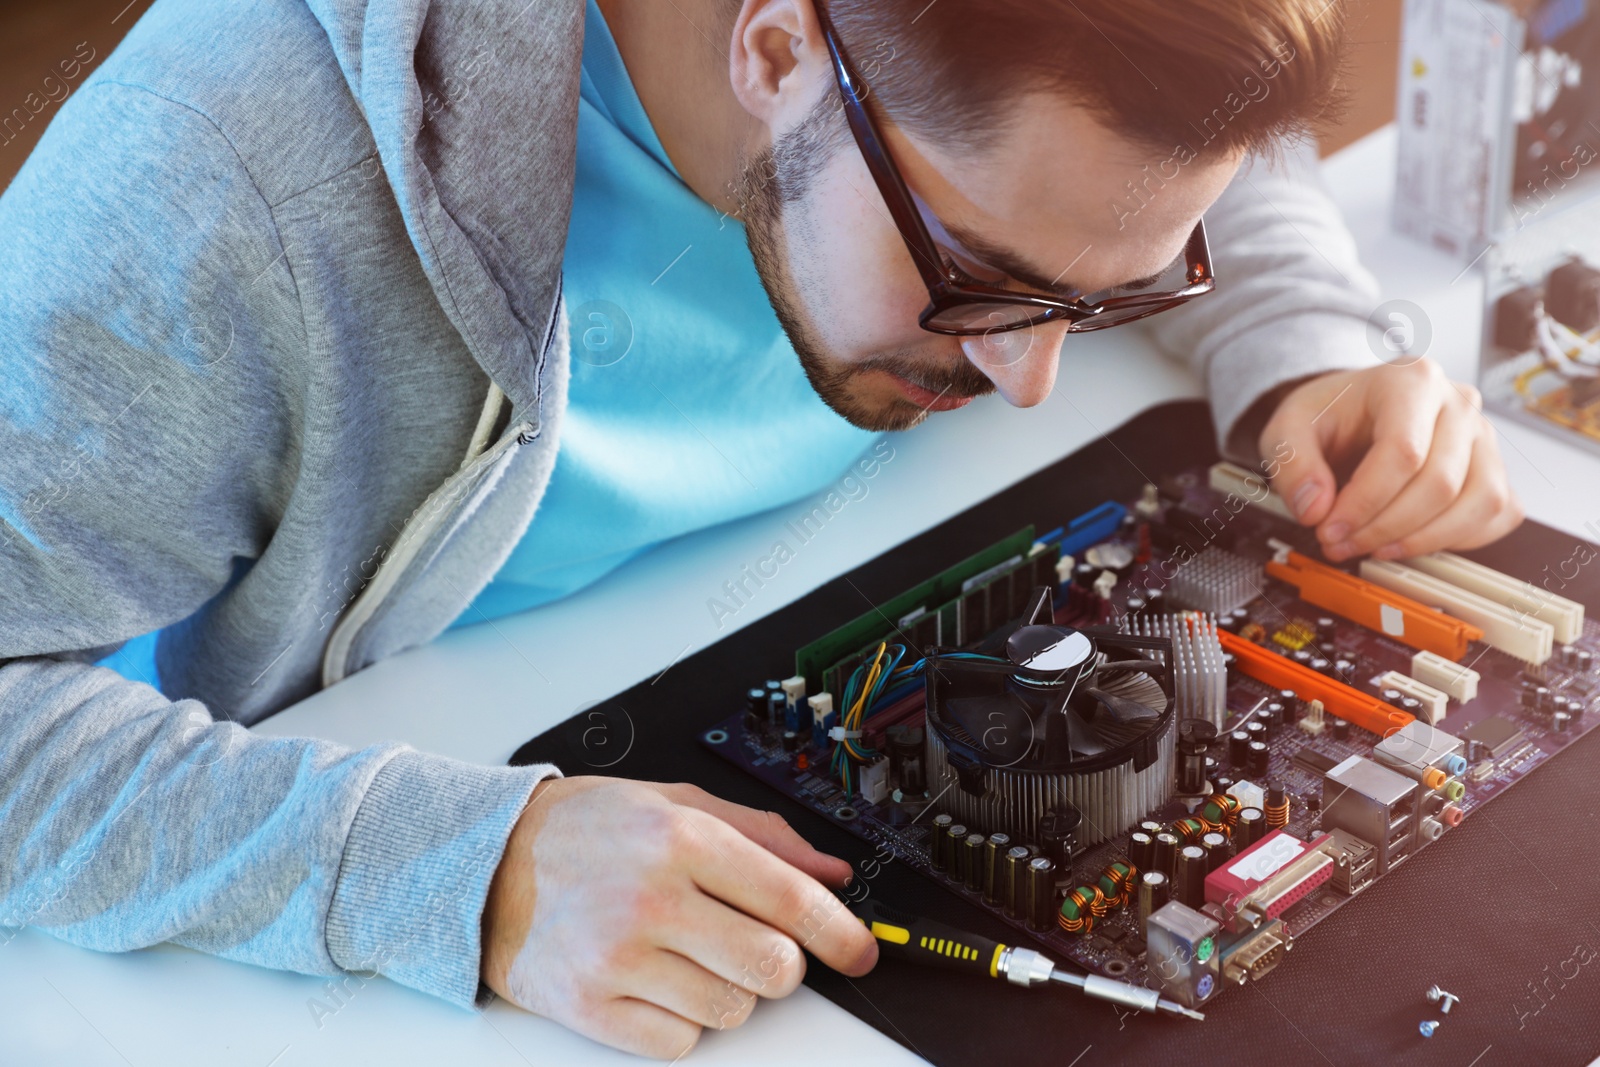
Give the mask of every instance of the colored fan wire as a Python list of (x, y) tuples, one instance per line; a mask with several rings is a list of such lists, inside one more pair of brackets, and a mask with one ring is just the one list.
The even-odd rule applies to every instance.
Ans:
[[(925, 656), (905, 665), (900, 664), (906, 654), (905, 645), (880, 642), (873, 656), (853, 670), (842, 695), (839, 726), (845, 734), (834, 747), (831, 765), (847, 795), (853, 791), (852, 775), (853, 765), (869, 763), (879, 758), (880, 753), (860, 743), (861, 738), (849, 735), (861, 732), (866, 719), (903, 699), (925, 684), (923, 677), (928, 661)], [(974, 659), (1007, 662), (996, 657), (970, 652), (944, 653), (944, 658)]]

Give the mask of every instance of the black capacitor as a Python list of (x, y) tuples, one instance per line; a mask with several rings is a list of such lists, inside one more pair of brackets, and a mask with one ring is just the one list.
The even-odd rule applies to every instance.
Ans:
[(1269, 770), (1270, 749), (1263, 741), (1251, 741), (1248, 764), (1250, 773), (1254, 776), (1258, 777), (1266, 775)]
[(1210, 721), (1198, 718), (1185, 718), (1178, 725), (1178, 763), (1176, 791), (1180, 794), (1194, 795), (1207, 792), (1205, 760), (1209, 747), (1216, 739), (1217, 729)]
[(1332, 730), (1334, 739), (1339, 740), (1347, 740), (1350, 733), (1350, 726), (1348, 722), (1342, 718), (1334, 717), (1332, 724)]
[(1002, 903), (1001, 895), (1005, 888), (1004, 855), (1011, 846), (1011, 837), (1001, 831), (988, 835), (984, 848), (982, 888), (985, 904), (996, 905)]
[(1145, 609), (1146, 605), (1144, 598), (1136, 595), (1130, 595), (1127, 600), (1126, 604), (1126, 608), (1129, 613), (1139, 612)]
[(1145, 929), (1145, 924), (1151, 914), (1167, 904), (1170, 898), (1171, 880), (1162, 871), (1149, 871), (1141, 875), (1138, 888), (1138, 910), (1141, 931)]
[(1553, 703), (1553, 694), (1549, 688), (1541, 685), (1536, 687), (1535, 691), (1537, 699), (1537, 707), (1541, 710), (1550, 710)]
[(1056, 864), (1047, 856), (1040, 856), (1029, 861), (1026, 871), (1027, 907), (1027, 925), (1037, 931), (1045, 931), (1057, 926), (1055, 896), (1056, 891), (1055, 880)]
[(1145, 593), (1145, 597), (1149, 610), (1153, 612), (1160, 610), (1164, 603), (1164, 591), (1159, 589), (1148, 589)]
[(1539, 705), (1539, 694), (1536, 688), (1529, 686), (1525, 686), (1520, 693), (1519, 702), (1522, 708), (1529, 710), (1536, 710)]
[(1139, 823), (1139, 829), (1153, 837), (1155, 834), (1160, 832), (1165, 828), (1164, 824), (1158, 821), (1150, 820), (1145, 820)]
[(1154, 861), (1154, 837), (1149, 833), (1141, 830), (1130, 833), (1128, 851), (1130, 864), (1137, 870), (1142, 872), (1152, 870)]
[(1568, 699), (1564, 696), (1559, 694), (1552, 697), (1550, 705), (1550, 713), (1554, 714), (1558, 713), (1567, 714), (1568, 710)]
[(1235, 730), (1229, 736), (1229, 754), (1230, 762), (1235, 769), (1242, 769), (1247, 763), (1251, 735), (1243, 730)]
[(769, 691), (767, 695), (767, 723), (781, 728), (786, 720), (787, 702), (785, 694), (780, 690), (778, 691)]
[(1023, 918), (1026, 908), (1026, 880), (1025, 873), (1027, 865), (1034, 857), (1026, 846), (1014, 845), (1005, 853), (1005, 879), (1006, 889), (1002, 896), (1002, 901), (1006, 916), (1015, 919)]
[(1403, 711), (1413, 715), (1414, 718), (1420, 718), (1422, 705), (1420, 700), (1414, 697), (1407, 696), (1402, 698), (1400, 706)]
[(914, 797), (924, 794), (927, 788), (924, 768), (925, 746), (924, 728), (899, 724), (886, 730), (891, 766), (891, 776), (903, 795)]
[(1241, 852), (1261, 839), (1265, 836), (1267, 827), (1265, 813), (1259, 807), (1245, 807), (1240, 810), (1233, 835), (1236, 850)]
[(941, 813), (933, 818), (931, 833), (930, 855), (933, 868), (938, 871), (949, 871), (951, 863), (950, 854), (950, 843), (948, 832), (954, 821), (952, 815)]
[(1247, 610), (1243, 608), (1236, 608), (1229, 613), (1229, 617), (1234, 623), (1236, 627), (1241, 627), (1249, 621), (1249, 615)]
[(1590, 651), (1584, 650), (1579, 650), (1577, 657), (1577, 669), (1586, 674), (1592, 669), (1593, 663), (1593, 655)]
[(1554, 732), (1560, 733), (1567, 732), (1571, 723), (1571, 715), (1565, 711), (1555, 711), (1552, 716), (1552, 728)]
[(1575, 645), (1562, 645), (1559, 651), (1561, 662), (1566, 666), (1575, 668), (1578, 664), (1578, 650)]
[(1186, 905), (1197, 910), (1205, 904), (1204, 891), (1204, 881), (1209, 869), (1205, 849), (1197, 845), (1189, 845), (1180, 849), (1177, 854), (1173, 882), (1179, 900)]
[(1100, 572), (1100, 569), (1086, 562), (1078, 562), (1073, 569), (1073, 584), (1084, 589), (1091, 589)]
[(1316, 628), (1319, 641), (1328, 641), (1335, 635), (1337, 623), (1333, 616), (1319, 616), (1316, 622)]
[(1261, 710), (1260, 719), (1266, 728), (1268, 735), (1276, 733), (1277, 729), (1283, 725), (1285, 720), (1285, 704), (1279, 701), (1271, 701)]
[(953, 823), (946, 828), (945, 835), (947, 842), (947, 853), (949, 864), (946, 873), (953, 881), (964, 882), (964, 872), (962, 866), (961, 846), (968, 833), (967, 828), (961, 824)]
[(976, 833), (971, 833), (961, 842), (961, 863), (962, 881), (968, 889), (977, 891), (982, 889), (983, 879), (983, 859), (986, 836)]
[(1285, 688), (1278, 691), (1275, 698), (1278, 702), (1288, 706), (1293, 704), (1298, 697), (1294, 690)]
[(1320, 657), (1313, 657), (1309, 665), (1311, 669), (1321, 674), (1326, 675), (1330, 673), (1332, 664), (1328, 659)]
[(1155, 835), (1154, 842), (1155, 851), (1153, 869), (1160, 871), (1170, 876), (1172, 874), (1174, 861), (1180, 842), (1179, 838), (1171, 832), (1163, 831)]
[[(1270, 733), (1265, 723), (1256, 718), (1245, 725), (1245, 731), (1250, 741), (1258, 741), (1265, 742)], [(1247, 745), (1247, 760), (1248, 758), (1248, 743)]]
[(747, 730), (756, 730), (767, 721), (767, 690), (757, 687), (753, 687), (746, 691), (746, 706), (744, 714), (744, 725)]
[(1225, 794), (1235, 781), (1231, 776), (1225, 775), (1219, 775), (1213, 779), (1213, 785), (1216, 792)]
[(1228, 837), (1222, 833), (1213, 831), (1203, 834), (1200, 840), (1201, 847), (1205, 849), (1207, 858), (1207, 870), (1208, 874), (1220, 868), (1233, 854)]
[(1308, 667), (1313, 657), (1312, 653), (1305, 649), (1300, 649), (1293, 652), (1291, 658), (1298, 664)]
[(799, 746), (799, 740), (796, 731), (785, 730), (782, 735), (782, 746), (785, 751), (790, 752), (794, 752), (798, 750)]
[(1043, 853), (1052, 859), (1064, 870), (1070, 870), (1073, 857), (1077, 850), (1077, 838), (1083, 817), (1076, 807), (1068, 806), (1049, 810), (1039, 819), (1038, 832)]
[(1585, 712), (1585, 704), (1583, 700), (1576, 698), (1570, 698), (1568, 705), (1568, 711), (1571, 717), (1574, 722), (1581, 720)]
[(1398, 708), (1402, 695), (1398, 690), (1391, 688), (1386, 688), (1380, 691), (1380, 699), (1389, 704)]
[(1352, 661), (1345, 659), (1338, 659), (1334, 666), (1334, 674), (1340, 680), (1349, 683), (1353, 677), (1355, 666)]

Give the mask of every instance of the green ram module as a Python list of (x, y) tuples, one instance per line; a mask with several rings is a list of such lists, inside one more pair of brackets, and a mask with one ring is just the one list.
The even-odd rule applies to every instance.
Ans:
[(808, 693), (823, 691), (825, 670), (872, 642), (881, 641), (915, 620), (908, 617), (937, 611), (961, 597), (964, 582), (1019, 556), (1025, 559), (1035, 540), (1035, 528), (1030, 524), (1012, 535), (980, 551), (797, 650), (795, 674), (805, 677)]

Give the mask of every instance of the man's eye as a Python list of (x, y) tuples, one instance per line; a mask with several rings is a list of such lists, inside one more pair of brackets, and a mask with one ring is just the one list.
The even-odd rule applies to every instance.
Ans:
[(961, 284), (987, 284), (964, 269), (946, 254), (943, 258), (945, 270), (952, 281)]

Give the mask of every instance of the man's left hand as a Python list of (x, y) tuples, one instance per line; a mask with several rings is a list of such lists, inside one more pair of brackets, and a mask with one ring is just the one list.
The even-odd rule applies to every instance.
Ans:
[[(1335, 562), (1366, 554), (1383, 560), (1410, 557), (1446, 549), (1473, 548), (1499, 539), (1522, 522), (1523, 510), (1510, 488), (1491, 424), (1481, 413), (1481, 396), (1474, 387), (1448, 380), (1437, 363), (1424, 359), (1405, 366), (1387, 365), (1355, 371), (1332, 372), (1303, 382), (1287, 393), (1257, 439), (1275, 488), (1303, 524), (1315, 526), (1325, 555)], [(1334, 469), (1351, 470), (1348, 482), (1339, 488)]]

